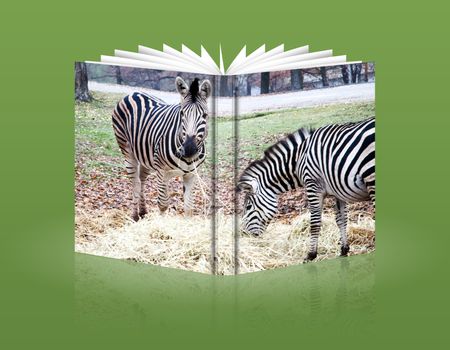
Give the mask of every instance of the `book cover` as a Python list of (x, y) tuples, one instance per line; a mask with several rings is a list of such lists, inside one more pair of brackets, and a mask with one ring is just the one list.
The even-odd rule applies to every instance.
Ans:
[[(348, 152), (348, 144), (339, 144), (350, 156), (339, 176), (348, 187), (341, 189), (334, 179), (321, 182), (318, 190), (321, 212), (319, 231), (312, 234), (311, 222), (315, 219), (310, 207), (315, 196), (308, 192), (300, 159), (320, 148), (327, 149), (320, 156), (323, 170), (314, 159), (307, 164), (308, 171), (313, 168), (326, 179), (325, 170), (340, 166), (325, 164), (334, 147), (326, 144), (327, 134), (320, 136), (317, 145), (302, 153), (301, 142), (328, 128), (334, 145), (347, 135), (338, 132), (370, 120), (375, 114), (375, 66), (372, 62), (234, 75), (206, 74), (79, 62), (76, 66), (75, 136), (76, 146), (75, 169), (76, 214), (75, 251), (84, 253), (206, 273), (226, 275), (259, 271), (302, 263), (370, 252), (375, 249), (374, 192), (372, 200), (368, 186), (374, 175), (374, 150), (361, 150), (361, 145), (374, 147), (374, 133), (370, 131), (350, 145), (361, 151)], [(340, 202), (334, 199), (345, 192)], [(366, 170), (367, 180), (360, 177)]]

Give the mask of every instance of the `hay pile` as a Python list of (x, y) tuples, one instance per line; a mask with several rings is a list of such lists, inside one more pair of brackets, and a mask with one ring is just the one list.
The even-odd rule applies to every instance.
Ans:
[[(90, 254), (154, 264), (206, 273), (210, 273), (211, 245), (211, 219), (199, 216), (188, 218), (174, 214), (161, 215), (157, 212), (149, 213), (146, 218), (136, 223), (130, 220), (126, 212), (118, 210), (100, 211), (96, 213), (77, 210), (76, 221), (76, 251)], [(308, 250), (309, 242), (309, 213), (303, 213), (290, 224), (277, 221), (271, 223), (262, 238), (243, 235), (239, 237), (239, 272), (243, 273), (287, 266), (301, 263)], [(234, 274), (234, 260), (233, 221), (232, 216), (218, 215), (217, 265), (219, 274)], [(360, 254), (374, 250), (374, 239), (375, 221), (370, 217), (357, 215), (356, 222), (349, 223), (349, 241), (351, 245), (351, 254)], [(319, 243), (319, 255), (317, 260), (333, 258), (340, 253), (339, 232), (332, 215), (325, 213)]]

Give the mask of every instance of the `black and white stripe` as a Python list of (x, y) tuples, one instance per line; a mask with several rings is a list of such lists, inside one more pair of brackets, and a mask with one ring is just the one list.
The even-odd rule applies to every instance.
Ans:
[(208, 107), (207, 100), (211, 93), (211, 84), (207, 79), (200, 84), (197, 78), (189, 86), (178, 76), (175, 82), (176, 88), (181, 97), (180, 104), (170, 105), (155, 97), (141, 92), (135, 92), (123, 98), (117, 105), (112, 116), (113, 127), (118, 144), (126, 160), (127, 173), (133, 178), (133, 218), (137, 220), (146, 214), (144, 191), (145, 180), (151, 170), (157, 171), (158, 207), (162, 212), (167, 209), (169, 202), (167, 187), (169, 179), (175, 176), (183, 176), (185, 214), (192, 215), (192, 199), (191, 192), (194, 181), (193, 171), (205, 160), (205, 141), (207, 134)]
[(317, 255), (318, 236), (320, 231), (323, 201), (325, 194), (336, 197), (336, 219), (341, 235), (341, 255), (347, 255), (349, 248), (347, 240), (347, 203), (372, 200), (375, 205), (375, 119), (371, 118), (360, 122), (337, 125), (328, 125), (313, 131), (302, 129), (288, 136), (265, 151), (263, 158), (250, 164), (243, 173), (238, 183), (238, 189), (246, 192), (243, 222), (243, 230), (254, 235), (261, 235), (277, 211), (277, 200), (279, 194), (301, 186), (305, 188), (311, 214), (311, 238), (310, 249), (306, 260), (313, 260)]

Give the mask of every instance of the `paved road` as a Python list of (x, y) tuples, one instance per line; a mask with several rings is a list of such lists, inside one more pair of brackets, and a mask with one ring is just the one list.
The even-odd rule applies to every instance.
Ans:
[[(336, 87), (319, 89), (304, 91), (240, 97), (238, 109), (240, 114), (268, 111), (278, 109), (309, 107), (339, 103), (373, 101), (375, 98), (375, 83), (365, 83), (363, 84), (351, 85)], [(126, 94), (136, 91), (142, 91), (156, 96), (162, 99), (168, 103), (179, 103), (179, 96), (177, 93), (167, 92), (129, 86), (99, 83), (90, 81), (89, 88), (94, 91)], [(221, 97), (218, 100), (218, 115), (230, 115), (232, 112), (232, 99)]]

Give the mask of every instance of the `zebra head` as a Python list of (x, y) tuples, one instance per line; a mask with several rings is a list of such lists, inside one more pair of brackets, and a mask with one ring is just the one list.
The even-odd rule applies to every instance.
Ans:
[(198, 77), (194, 79), (189, 87), (181, 77), (177, 77), (175, 82), (176, 88), (181, 97), (180, 109), (181, 123), (178, 134), (177, 146), (178, 152), (177, 156), (189, 160), (196, 158), (203, 147), (207, 134), (207, 126), (208, 110), (207, 99), (211, 94), (212, 86), (209, 80), (204, 80), (200, 85)]
[(267, 226), (277, 212), (277, 195), (263, 186), (261, 181), (258, 176), (249, 175), (244, 173), (244, 174), (240, 179), (237, 186), (237, 192), (242, 191), (245, 193), (244, 208), (241, 228), (244, 233), (251, 234), (255, 236), (259, 236), (263, 234)]

